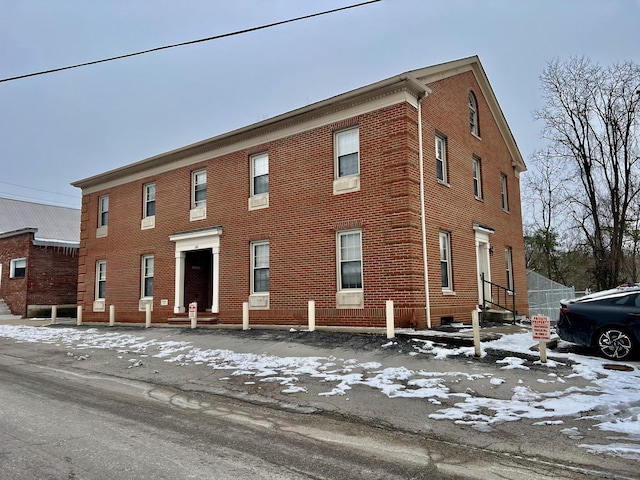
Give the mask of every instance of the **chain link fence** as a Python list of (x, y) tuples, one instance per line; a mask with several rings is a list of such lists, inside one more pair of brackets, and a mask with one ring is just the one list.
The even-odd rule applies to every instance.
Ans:
[(547, 278), (531, 270), (527, 270), (527, 280), (528, 292), (529, 312), (530, 316), (539, 315), (547, 316), (553, 321), (557, 321), (559, 317), (560, 301), (563, 299), (576, 298), (575, 287), (568, 287)]

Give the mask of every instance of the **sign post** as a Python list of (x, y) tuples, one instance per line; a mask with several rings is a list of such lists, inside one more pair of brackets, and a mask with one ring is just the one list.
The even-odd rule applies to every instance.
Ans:
[(547, 363), (546, 346), (546, 342), (550, 340), (550, 319), (546, 316), (541, 316), (539, 315), (532, 318), (532, 329), (533, 339), (539, 341), (539, 345), (540, 357), (542, 363)]
[(189, 317), (191, 321), (191, 329), (195, 329), (197, 325), (197, 302), (193, 302), (189, 304)]

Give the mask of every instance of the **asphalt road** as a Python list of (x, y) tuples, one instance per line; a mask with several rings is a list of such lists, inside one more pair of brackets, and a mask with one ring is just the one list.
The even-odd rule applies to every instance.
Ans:
[[(351, 402), (319, 405), (258, 401), (234, 391), (211, 390), (205, 386), (215, 381), (206, 366), (182, 368), (161, 361), (144, 369), (123, 369), (115, 364), (113, 352), (97, 349), (89, 351), (87, 360), (80, 362), (64, 346), (22, 343), (0, 338), (0, 479), (228, 479), (497, 479), (553, 479), (634, 478), (633, 474), (616, 474), (625, 465), (607, 457), (587, 465), (572, 462), (571, 450), (562, 447), (563, 438), (525, 437), (526, 431), (510, 425), (486, 442), (481, 436), (453, 430), (451, 424), (438, 423), (439, 431), (411, 430), (412, 414), (424, 416), (425, 402), (392, 403), (363, 392), (352, 392)], [(217, 335), (215, 341), (230, 348), (265, 349), (261, 338), (239, 340), (233, 336)], [(180, 338), (211, 343), (212, 337), (182, 332)], [(300, 346), (275, 341), (271, 346), (294, 354)], [(400, 429), (383, 421), (391, 408)], [(276, 393), (262, 391), (262, 398), (276, 398)], [(167, 332), (154, 331), (145, 334), (162, 336)], [(540, 456), (528, 452), (556, 452)], [(237, 388), (250, 388), (240, 383)]]

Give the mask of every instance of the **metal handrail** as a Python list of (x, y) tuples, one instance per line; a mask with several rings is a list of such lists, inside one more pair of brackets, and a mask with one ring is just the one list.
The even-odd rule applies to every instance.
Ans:
[[(515, 291), (485, 279), (484, 273), (481, 274), (482, 288), (483, 311), (487, 309), (487, 304), (489, 304), (510, 312), (513, 314), (513, 321), (515, 324), (517, 312), (515, 305)], [(489, 285), (490, 294), (490, 298), (486, 299), (486, 290), (485, 285)], [(511, 309), (508, 305), (508, 298), (511, 297)], [(495, 291), (498, 295), (493, 295)], [(505, 300), (501, 303), (501, 299)]]

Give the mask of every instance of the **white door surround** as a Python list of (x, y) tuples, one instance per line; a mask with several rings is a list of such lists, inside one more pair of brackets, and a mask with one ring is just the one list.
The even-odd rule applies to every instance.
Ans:
[(473, 228), (475, 232), (475, 240), (477, 267), (478, 295), (478, 304), (482, 306), (483, 292), (483, 287), (485, 290), (485, 298), (491, 298), (491, 289), (483, 284), (482, 279), (482, 273), (486, 281), (491, 281), (490, 254), (490, 249), (489, 236), (495, 232), (492, 228), (478, 224), (474, 224)]
[(185, 262), (185, 256), (188, 251), (211, 249), (212, 253), (212, 274), (213, 278), (212, 287), (211, 313), (219, 313), (219, 259), (221, 227), (211, 227), (204, 229), (178, 233), (170, 235), (169, 239), (176, 244), (175, 255), (175, 286), (174, 313), (185, 313), (184, 298)]

